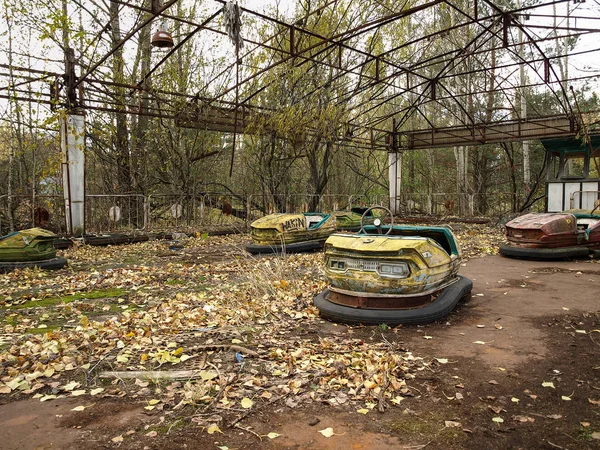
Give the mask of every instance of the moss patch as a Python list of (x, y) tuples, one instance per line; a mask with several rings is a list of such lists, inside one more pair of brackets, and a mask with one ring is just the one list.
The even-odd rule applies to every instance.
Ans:
[(395, 421), (388, 424), (390, 431), (394, 434), (398, 435), (411, 441), (415, 441), (423, 438), (431, 440), (432, 438), (438, 441), (445, 441), (455, 444), (465, 439), (465, 434), (461, 428), (449, 428), (445, 427), (445, 420), (441, 415), (431, 414), (424, 417), (417, 415), (407, 415), (402, 421)]
[(84, 299), (88, 299), (110, 298), (122, 296), (127, 292), (122, 289), (118, 288), (108, 289), (92, 291), (87, 293), (79, 293), (63, 296), (50, 297), (43, 299), (33, 301), (29, 301), (22, 304), (10, 306), (9, 309), (18, 309), (38, 307), (46, 307), (58, 304), (65, 304)]

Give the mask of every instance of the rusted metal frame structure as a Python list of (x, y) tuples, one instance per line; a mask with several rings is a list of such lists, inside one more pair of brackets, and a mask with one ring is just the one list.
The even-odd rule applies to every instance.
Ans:
[[(377, 89), (381, 92), (385, 92), (387, 86), (393, 86), (387, 82), (387, 79), (393, 79), (412, 69), (415, 76), (420, 76), (416, 71), (424, 68), (429, 64), (437, 64), (436, 58), (440, 58), (443, 55), (438, 55), (428, 60), (420, 60), (414, 65), (407, 68), (399, 66), (395, 63), (387, 61), (387, 54), (392, 54), (394, 50), (413, 44), (424, 39), (430, 39), (435, 36), (448, 31), (448, 29), (443, 29), (435, 32), (390, 50), (383, 54), (375, 55), (368, 53), (360, 53), (366, 60), (357, 64), (350, 69), (341, 67), (335, 67), (341, 70), (334, 77), (342, 77), (353, 73), (356, 74), (355, 70), (365, 65), (374, 61), (380, 61), (381, 64), (387, 64), (393, 67), (401, 67), (390, 75), (381, 76), (379, 80), (366, 74), (361, 74), (366, 78), (373, 82), (358, 88), (362, 90), (373, 89)], [(397, 20), (398, 17), (404, 17), (411, 14), (416, 11), (402, 11), (393, 14), (387, 17), (377, 19), (354, 29), (345, 31), (339, 34), (339, 39), (345, 41), (357, 35), (352, 33), (358, 31), (366, 32), (389, 21)], [(373, 121), (356, 124), (360, 128), (378, 133), (384, 133), (385, 129), (376, 127), (377, 123), (382, 123), (402, 112), (406, 115), (410, 110), (406, 111), (401, 109), (388, 116), (380, 116)], [(221, 30), (209, 29), (207, 20), (202, 24), (196, 24), (192, 21), (167, 14), (165, 10), (175, 2), (171, 1), (158, 13), (164, 17), (169, 17), (190, 24), (198, 25), (198, 29), (204, 28), (208, 30), (224, 34)], [(484, 3), (495, 9), (498, 14), (487, 16), (489, 18), (510, 15), (516, 15), (534, 8), (534, 6), (517, 9), (513, 10), (508, 13), (502, 11), (489, 1), (484, 1)], [(321, 53), (314, 55), (304, 56), (303, 53), (311, 50), (301, 49), (303, 50), (294, 49), (295, 56), (302, 60), (301, 63), (312, 61), (318, 64), (328, 64), (317, 59)], [(230, 86), (227, 91), (221, 92), (218, 96), (206, 97), (203, 101), (209, 103), (219, 102), (225, 104), (230, 104), (233, 108), (237, 102), (226, 101), (223, 97), (234, 88)], [(271, 20), (297, 33), (306, 32), (293, 24), (288, 24), (269, 17), (263, 14), (256, 13), (261, 18), (267, 20)], [(470, 71), (464, 71), (459, 73), (445, 74), (439, 75), (433, 79), (441, 80), (458, 76), (468, 73), (486, 72), (486, 68), (477, 68)], [(113, 49), (91, 68), (86, 74), (79, 78), (78, 83), (87, 78), (93, 84), (93, 80), (87, 76), (101, 65), (110, 55), (115, 50)], [(466, 23), (462, 23), (452, 28), (457, 28), (476, 23), (480, 24), (486, 17), (474, 17), (459, 10), (458, 11), (470, 20)], [(346, 48), (353, 51), (357, 50), (350, 46), (345, 47), (331, 38), (322, 37), (317, 34), (318, 39), (322, 38), (329, 39), (329, 44), (324, 51), (339, 48)], [(504, 48), (512, 48), (528, 44), (534, 44), (546, 39), (534, 38), (525, 33), (530, 40), (524, 43), (513, 43), (509, 44)], [(456, 99), (461, 97), (461, 94), (453, 93), (448, 90), (448, 96), (443, 95), (439, 97), (439, 89), (436, 95), (436, 101), (443, 101), (452, 98)], [(528, 64), (544, 63), (549, 60), (562, 57), (562, 55), (548, 57), (542, 56), (541, 58), (528, 60)], [(266, 48), (286, 53), (286, 49), (270, 46), (264, 43), (257, 43), (255, 44)], [(442, 3), (451, 4), (448, 2), (436, 1), (423, 5), (419, 5), (420, 10)], [(507, 26), (521, 26), (515, 21), (504, 21), (502, 33), (506, 31)], [(406, 87), (413, 91), (417, 88), (427, 87), (427, 81)], [(383, 100), (371, 108), (375, 109), (390, 101), (394, 97), (387, 97)], [(250, 104), (251, 96), (238, 103), (247, 105), (250, 108), (256, 108), (256, 106)], [(143, 10), (149, 11), (150, 10), (125, 2), (120, 1), (121, 4)], [(496, 87), (496, 91), (500, 92), (509, 91), (515, 88), (502, 86), (504, 87)], [(279, 61), (262, 70), (267, 71), (279, 64), (281, 64), (289, 60), (289, 58), (283, 61)], [(496, 68), (504, 68), (512, 66), (517, 66), (523, 62), (516, 62), (513, 64), (508, 64), (496, 66)], [(135, 29), (126, 36), (130, 37), (135, 34), (144, 25), (138, 25)], [(581, 28), (579, 34), (596, 31), (592, 28)], [(541, 83), (531, 84), (529, 86), (540, 86), (544, 84), (554, 84), (554, 81), (546, 81)], [(378, 94), (376, 92), (364, 103), (367, 104), (377, 98)], [(445, 53), (449, 60), (458, 53), (455, 51)], [(128, 112), (138, 114), (143, 113), (128, 107)], [(578, 29), (573, 27), (563, 27), (560, 29), (571, 30)], [(485, 49), (484, 51), (471, 53), (471, 57), (475, 54), (486, 53)], [(565, 0), (548, 3), (555, 4), (564, 3)], [(401, 126), (403, 120), (397, 120), (397, 127)], [(164, 95), (178, 95), (178, 93), (169, 92)], [(500, 31), (495, 31), (494, 36), (499, 37)], [(407, 90), (395, 95), (397, 96), (406, 94)], [(242, 80), (239, 85), (243, 85), (248, 80)], [(328, 3), (328, 5), (335, 4), (336, 0)], [(244, 12), (254, 13), (246, 8)], [(417, 105), (415, 105), (417, 112), (421, 113)], [(161, 110), (158, 110), (157, 116), (161, 115)], [(151, 94), (156, 95), (156, 91), (152, 90)], [(159, 65), (167, 59), (163, 58)], [(154, 67), (151, 71), (155, 71), (157, 67)], [(556, 39), (556, 37), (546, 38), (549, 39)], [(435, 125), (429, 122), (430, 127)], [(106, 110), (111, 110), (111, 108), (103, 108)], [(222, 3), (224, 0), (217, 0)], [(563, 106), (570, 106), (568, 103)], [(188, 35), (187, 40), (192, 35)], [(143, 79), (139, 84), (143, 84)], [(150, 75), (144, 75), (145, 78)], [(429, 87), (431, 93), (431, 84)], [(422, 96), (424, 92), (419, 93)], [(382, 87), (375, 87), (378, 85)], [(556, 94), (554, 90), (551, 91)]]
[[(329, 38), (310, 31), (306, 30), (249, 10), (242, 8), (242, 10), (256, 15), (264, 19), (272, 21), (281, 26), (285, 26), (308, 35), (322, 40), (322, 42), (317, 43), (301, 50), (300, 52), (296, 51), (293, 54), (282, 49), (280, 51), (288, 54), (288, 56), (262, 69), (257, 73), (239, 82), (244, 84), (250, 81), (254, 78), (273, 69), (278, 66), (287, 62), (300, 55), (325, 45), (325, 48), (320, 50), (316, 55), (313, 55), (298, 65), (300, 66), (308, 60), (320, 64), (322, 63), (314, 58), (324, 52), (332, 48), (342, 48), (354, 52), (367, 58), (360, 66), (379, 58), (377, 56), (361, 50), (356, 49), (344, 43), (346, 41), (363, 33), (370, 31), (373, 27), (383, 25), (411, 14), (436, 5), (443, 2), (440, 0), (435, 0), (424, 5), (413, 8), (408, 11), (402, 11), (380, 19), (367, 23), (355, 28)], [(241, 103), (246, 103), (261, 91), (269, 86), (265, 85), (251, 95), (244, 99)], [(382, 63), (386, 63), (399, 69), (402, 69), (392, 62), (379, 59)], [(219, 95), (216, 99), (221, 97), (233, 90), (235, 85)], [(343, 70), (345, 74), (349, 73), (347, 69), (336, 67)], [(222, 3), (223, 0), (216, 0)]]
[[(174, 51), (190, 38), (194, 34), (202, 29), (205, 29), (219, 33), (224, 35), (224, 32), (208, 27), (208, 23), (218, 15), (222, 11), (219, 10), (208, 19), (201, 24), (179, 18), (175, 16), (171, 16), (167, 14), (162, 14), (162, 16), (171, 18), (197, 27), (192, 33), (190, 33), (158, 63), (151, 69), (149, 73), (144, 75), (141, 81), (137, 83), (137, 88), (141, 88), (143, 81), (170, 57)], [(118, 0), (117, 3), (130, 6), (140, 11), (151, 12), (149, 9)], [(261, 47), (276, 51), (280, 51), (282, 49), (274, 47), (268, 46), (263, 43), (261, 43), (250, 40), (247, 41)], [(224, 100), (220, 100), (219, 103), (230, 103), (235, 109), (235, 105), (243, 105), (247, 103), (246, 101), (240, 102), (229, 102)], [(202, 100), (206, 104), (211, 104), (218, 98), (212, 97), (214, 98)], [(197, 101), (200, 97), (198, 93), (193, 99)], [(316, 12), (312, 11), (307, 16), (314, 14)], [(334, 4), (338, 1), (336, 0), (334, 2), (330, 2), (330, 4)], [(299, 55), (301, 59), (306, 57)], [(244, 83), (238, 83), (238, 86), (242, 84)], [(215, 78), (219, 78), (218, 74)]]
[[(329, 65), (316, 59), (317, 56), (331, 48), (345, 48), (351, 51), (357, 51), (353, 47), (336, 42), (334, 38), (327, 38), (300, 28), (269, 17), (263, 14), (258, 13), (244, 8), (244, 12), (245, 12), (254, 14), (263, 19), (272, 21), (281, 26), (285, 26), (289, 28), (291, 34), (298, 31), (298, 33), (305, 32), (309, 35), (313, 35), (318, 38), (330, 43), (330, 45), (316, 55), (312, 55), (308, 57), (304, 57), (303, 53), (314, 50), (313, 46), (307, 49), (303, 49), (300, 52), (292, 48), (294, 57), (298, 57), (303, 58), (301, 64), (310, 61), (320, 64)], [(408, 68), (398, 68), (397, 64), (392, 63), (385, 59), (386, 54), (380, 55), (373, 55), (359, 50), (358, 53), (365, 57), (365, 61), (359, 63), (350, 70), (339, 67), (335, 67), (341, 71), (336, 77), (341, 77), (352, 73), (356, 74), (355, 70), (373, 61), (380, 61), (398, 69), (398, 71), (381, 79), (372, 79), (374, 78), (361, 73), (360, 75), (370, 79), (374, 82), (365, 86), (361, 89), (367, 89), (371, 88), (376, 84), (381, 83), (385, 86), (387, 77), (391, 79), (395, 77), (400, 73), (406, 72)], [(373, 27), (380, 26), (388, 21), (396, 20), (400, 17), (404, 17), (413, 13), (436, 5), (443, 2), (441, 1), (435, 1), (424, 5), (420, 5), (414, 10), (395, 13), (388, 17), (377, 19), (376, 20), (340, 34), (345, 40), (346, 40), (356, 36), (352, 33), (358, 30), (370, 31)], [(252, 76), (253, 78), (272, 69), (278, 65), (285, 63), (292, 58), (292, 52), (286, 52), (286, 49), (282, 48), (274, 48), (263, 43), (255, 43), (258, 45), (279, 51), (285, 53), (289, 53), (288, 57), (281, 61), (278, 61), (268, 66)], [(249, 81), (248, 77), (239, 83), (230, 87), (218, 95), (206, 100), (210, 103), (218, 101), (223, 101), (222, 97), (235, 88), (245, 84)], [(481, 23), (480, 21), (486, 18), (474, 18), (460, 10), (458, 11), (472, 21), (470, 22), (460, 24), (453, 28), (463, 27), (473, 23)], [(375, 128), (374, 123), (370, 123), (367, 127), (363, 124), (358, 126), (357, 128), (368, 128), (376, 132), (384, 132), (384, 130)], [(257, 93), (257, 91), (238, 103), (250, 106), (249, 102)], [(413, 73), (418, 68), (422, 68), (425, 63), (424, 61), (419, 61), (415, 66), (411, 68)], [(501, 12), (496, 8), (497, 14), (495, 15), (488, 16), (489, 18), (498, 17), (505, 17), (507, 13)], [(437, 32), (419, 39), (420, 40), (431, 38), (432, 36), (449, 31), (447, 30), (441, 30)], [(443, 75), (435, 77), (440, 79), (458, 76), (459, 74), (453, 74), (449, 75)], [(522, 9), (512, 11), (511, 14), (512, 14), (530, 9), (531, 8), (520, 8)], [(388, 119), (390, 117), (381, 117), (376, 121), (380, 123)], [(174, 16), (173, 16), (162, 14), (177, 20), (183, 20)], [(373, 109), (380, 107), (384, 102), (374, 106)], [(475, 69), (472, 73), (483, 70), (485, 71), (485, 69)], [(451, 56), (457, 52), (448, 52), (448, 56)], [(401, 126), (402, 120), (399, 120), (397, 126)], [(425, 84), (421, 83), (415, 86), (422, 86)], [(392, 98), (388, 97), (384, 101), (388, 101)], [(216, 0), (219, 2), (224, 3), (224, 0)], [(512, 46), (522, 45), (524, 44), (513, 44)], [(125, 2), (120, 2), (132, 6), (134, 6)], [(193, 22), (185, 20), (188, 24)], [(556, 3), (561, 3), (564, 1), (557, 1)], [(267, 88), (264, 85), (261, 90)], [(403, 92), (396, 95), (401, 95), (406, 92)], [(431, 122), (429, 122), (430, 126), (434, 126)], [(499, 36), (497, 31), (494, 35)], [(334, 4), (337, 2), (330, 2), (330, 4)], [(145, 9), (140, 7), (135, 7), (139, 9)], [(430, 82), (430, 89), (433, 86)], [(167, 58), (163, 58), (162, 63)], [(493, 8), (493, 4), (489, 5)], [(215, 78), (219, 78), (218, 74)], [(382, 91), (386, 88), (382, 87)], [(204, 28), (207, 28), (206, 23)], [(419, 108), (416, 108), (419, 113)], [(410, 112), (410, 109), (405, 115)], [(200, 29), (202, 25), (197, 28)], [(419, 76), (417, 73), (413, 74)], [(532, 41), (531, 37), (528, 38)], [(156, 70), (155, 67), (152, 71)], [(414, 89), (415, 85), (411, 88)], [(410, 43), (404, 45), (410, 45)], [(519, 63), (515, 63), (517, 66)], [(449, 94), (453, 94), (448, 91)], [(385, 52), (390, 53), (391, 51)]]
[[(417, 99), (405, 112), (401, 120), (397, 122), (397, 127), (401, 126), (403, 122), (410, 114), (412, 107), (420, 114), (425, 118), (432, 128), (435, 128), (431, 123), (420, 110), (417, 106), (416, 102), (423, 98), (426, 91), (425, 89), (419, 93)], [(440, 74), (450, 65), (447, 65), (437, 76), (432, 79), (438, 80), (442, 78), (453, 78), (457, 76), (464, 75), (481, 71), (486, 71), (486, 69), (479, 69), (471, 71), (465, 71), (458, 73), (454, 73), (450, 75), (445, 76)], [(531, 65), (532, 61), (529, 61), (522, 59), (518, 53), (514, 52), (514, 56), (515, 55), (523, 61), (520, 63), (516, 63), (503, 66), (508, 67), (518, 65), (523, 63), (528, 64), (537, 74), (537, 70)], [(387, 115), (378, 118), (373, 122), (368, 125), (373, 125), (377, 123), (380, 123), (392, 117), (397, 115), (398, 112)], [(563, 97), (566, 101), (566, 108), (563, 103), (563, 106), (566, 111), (568, 108), (568, 113), (572, 114), (572, 111), (568, 102), (568, 98), (563, 89)], [(537, 61), (548, 61), (549, 59), (541, 50), (536, 43), (536, 47), (541, 54), (543, 59)], [(461, 54), (465, 53), (464, 49), (446, 53), (448, 55), (455, 54)], [(393, 97), (405, 94), (408, 91), (404, 91), (399, 93), (392, 97), (388, 97), (383, 101), (385, 102), (389, 101)], [(471, 20), (472, 21), (460, 25), (456, 28), (473, 24), (479, 22), (476, 20)], [(427, 61), (428, 62), (434, 61), (438, 64), (440, 62), (435, 60), (440, 57), (439, 55)], [(469, 15), (463, 12), (459, 9), (456, 9), (470, 19), (473, 19)], [(375, 109), (381, 106), (383, 102), (372, 107), (371, 110)], [(549, 84), (549, 80), (545, 79), (542, 84)], [(494, 36), (498, 37), (498, 33), (491, 31)], [(528, 35), (531, 42), (535, 44), (532, 38)], [(507, 26), (503, 24), (503, 33)], [(513, 45), (515, 46), (525, 45), (521, 43)], [(412, 66), (411, 69), (416, 70), (417, 66)], [(452, 96), (457, 95), (447, 91)], [(554, 74), (556, 79), (559, 80), (555, 72)], [(467, 46), (473, 44), (472, 40)], [(494, 16), (488, 16), (491, 17), (499, 17), (499, 15)], [(426, 39), (428, 37), (425, 37), (418, 40)], [(477, 37), (473, 40), (475, 41), (479, 38)], [(424, 63), (421, 60), (419, 63), (420, 64)], [(422, 82), (421, 84), (417, 86), (423, 86)], [(439, 34), (439, 31), (434, 34)], [(459, 107), (462, 104), (458, 103)], [(414, 86), (413, 88), (409, 90), (414, 90)], [(397, 131), (398, 127), (394, 130)], [(488, 29), (492, 29), (489, 26)], [(557, 99), (560, 100), (557, 95)], [(472, 126), (471, 124), (466, 126)], [(557, 94), (552, 91), (555, 95)], [(503, 22), (506, 23), (506, 20)], [(502, 13), (503, 15), (506, 13)]]

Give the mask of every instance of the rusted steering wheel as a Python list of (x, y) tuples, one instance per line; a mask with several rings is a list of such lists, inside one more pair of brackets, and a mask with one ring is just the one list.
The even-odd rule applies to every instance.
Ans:
[(365, 224), (365, 219), (371, 211), (378, 209), (384, 210), (390, 218), (390, 223), (389, 228), (386, 233), (383, 233), (382, 224), (382, 220), (378, 217), (374, 219), (373, 225), (377, 228), (378, 234), (383, 234), (388, 235), (391, 233), (394, 223), (393, 219), (393, 215), (389, 209), (385, 207), (381, 206), (376, 206), (368, 208), (362, 215), (361, 218), (361, 227), (359, 233), (363, 234), (365, 232), (364, 228)]

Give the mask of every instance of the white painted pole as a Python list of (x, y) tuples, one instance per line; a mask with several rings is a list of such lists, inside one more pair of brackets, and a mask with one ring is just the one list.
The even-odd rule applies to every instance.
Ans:
[(83, 235), (85, 226), (85, 115), (73, 114), (67, 114), (61, 118), (60, 126), (61, 134), (61, 160), (66, 224), (68, 233), (76, 236)]
[(390, 209), (393, 215), (399, 214), (400, 210), (401, 194), (401, 188), (402, 156), (402, 152), (388, 152), (388, 161), (389, 189)]

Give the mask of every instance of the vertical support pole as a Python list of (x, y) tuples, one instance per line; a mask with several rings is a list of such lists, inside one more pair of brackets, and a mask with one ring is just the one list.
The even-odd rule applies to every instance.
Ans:
[(292, 25), (290, 28), (290, 54), (293, 58), (294, 57), (296, 56), (295, 37), (295, 27)]
[(478, 0), (474, 0), (474, 16), (475, 20), (478, 20)]
[(65, 204), (65, 212), (67, 232), (78, 237), (83, 234), (85, 229), (85, 117), (81, 114), (66, 114), (60, 120), (61, 140), (61, 163), (63, 183), (63, 192)]
[(380, 60), (378, 56), (375, 60), (375, 78), (378, 83), (380, 80)]
[(550, 61), (548, 58), (544, 58), (544, 81), (547, 83), (551, 82), (550, 81)]
[(341, 69), (342, 69), (342, 60), (343, 50), (341, 45), (339, 45), (338, 48), (338, 68)]
[(510, 23), (510, 16), (508, 13), (504, 13), (502, 17), (503, 17), (503, 21), (502, 26), (503, 27), (502, 42), (503, 48), (507, 48), (508, 46), (508, 30)]
[(392, 214), (395, 215), (400, 212), (401, 190), (402, 172), (402, 152), (399, 151), (398, 144), (398, 133), (396, 129), (396, 120), (393, 118), (393, 129), (389, 136), (388, 168), (389, 184), (389, 204)]

